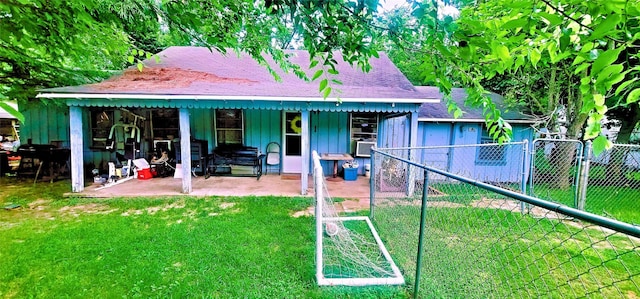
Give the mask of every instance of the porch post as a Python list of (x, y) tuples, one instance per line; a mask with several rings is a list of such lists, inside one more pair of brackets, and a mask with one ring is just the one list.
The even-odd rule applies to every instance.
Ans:
[(179, 122), (180, 134), (181, 160), (182, 182), (182, 193), (191, 193), (192, 189), (192, 184), (191, 171), (192, 167), (191, 162), (191, 148), (190, 121), (190, 117), (189, 112), (187, 108), (179, 108)]
[[(409, 148), (414, 148), (418, 146), (418, 118), (419, 114), (417, 110), (409, 114), (410, 120), (409, 143)], [(409, 170), (407, 191), (407, 195), (412, 196), (415, 190), (415, 185), (416, 175), (414, 171), (415, 166), (409, 166)], [(417, 151), (413, 151), (410, 149), (408, 153), (408, 159), (413, 161), (415, 155), (417, 155)]]
[(310, 138), (309, 134), (310, 118), (310, 112), (307, 110), (301, 110), (301, 154), (302, 158), (301, 179), (301, 194), (306, 195), (309, 184), (308, 181), (309, 174), (310, 154)]
[(82, 109), (77, 106), (69, 106), (70, 132), (70, 146), (71, 174), (72, 192), (82, 192), (84, 189), (84, 177), (83, 154), (83, 132)]

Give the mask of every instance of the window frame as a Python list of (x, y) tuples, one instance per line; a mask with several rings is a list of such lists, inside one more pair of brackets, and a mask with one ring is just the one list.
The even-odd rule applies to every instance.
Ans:
[[(367, 155), (359, 155), (357, 151), (358, 142), (372, 142), (377, 145), (379, 134), (379, 123), (380, 117), (378, 113), (372, 112), (351, 112), (349, 115), (349, 135), (351, 146), (351, 152), (357, 157), (367, 157)], [(368, 127), (372, 127), (371, 132), (362, 130)], [(367, 124), (367, 126), (363, 126), (363, 124)], [(358, 120), (357, 122), (353, 120)]]
[[(115, 109), (89, 109), (89, 123), (90, 127), (89, 130), (90, 134), (89, 139), (90, 142), (89, 147), (91, 149), (102, 150), (107, 151), (107, 144), (109, 136), (111, 129), (115, 123), (114, 119), (115, 115)], [(98, 123), (98, 116), (104, 114), (105, 114), (107, 119), (106, 125), (103, 127), (99, 127), (98, 124), (102, 122), (105, 122), (104, 118)], [(104, 135), (100, 134), (99, 136), (96, 136), (97, 132), (104, 132)]]
[[(245, 130), (244, 121), (244, 109), (216, 109), (214, 115), (214, 128), (215, 134), (216, 146), (235, 145), (243, 145), (244, 143)], [(240, 120), (238, 121), (234, 118), (231, 123), (236, 122), (239, 124), (239, 128), (237, 127), (219, 127), (219, 121), (221, 121), (221, 116), (220, 118), (219, 113), (226, 111), (232, 111), (239, 112)], [(228, 131), (239, 131), (240, 133), (239, 143), (229, 143), (227, 142), (221, 143), (221, 131), (227, 132)], [(228, 134), (224, 134), (225, 136)]]
[[(489, 133), (487, 127), (483, 124), (480, 129), (481, 129), (481, 134), (479, 134), (479, 145), (476, 151), (475, 165), (496, 166), (501, 166), (506, 165), (507, 159), (507, 153), (505, 145), (498, 145), (488, 146), (484, 144), (489, 144), (496, 143)], [(497, 154), (496, 151), (500, 151)], [(490, 151), (488, 153), (485, 151)]]

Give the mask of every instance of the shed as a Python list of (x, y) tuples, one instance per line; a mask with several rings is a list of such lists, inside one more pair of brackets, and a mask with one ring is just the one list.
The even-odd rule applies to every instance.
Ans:
[[(465, 106), (467, 95), (463, 88), (452, 88), (452, 99), (463, 111), (463, 115), (459, 118), (455, 118), (449, 113), (445, 102), (437, 87), (425, 86), (419, 86), (415, 88), (429, 97), (441, 99), (437, 102), (425, 102), (419, 108), (417, 147), (439, 147), (429, 150), (429, 163), (437, 167), (454, 173), (467, 174), (472, 173), (476, 178), (506, 182), (520, 180), (522, 173), (510, 163), (515, 158), (523, 155), (515, 149), (496, 150), (491, 153), (494, 148), (477, 146), (481, 144), (494, 143), (485, 126), (485, 119), (481, 108), (473, 108)], [(502, 113), (502, 117), (512, 126), (512, 142), (520, 142), (524, 140), (532, 141), (534, 134), (533, 125), (539, 122), (537, 118), (524, 114), (516, 108), (507, 108), (503, 96), (493, 93), (489, 95), (493, 102)], [(395, 134), (382, 141), (382, 147), (396, 147), (406, 143), (407, 134)], [(392, 131), (403, 132), (403, 128), (408, 124), (408, 119), (402, 117), (395, 120)]]

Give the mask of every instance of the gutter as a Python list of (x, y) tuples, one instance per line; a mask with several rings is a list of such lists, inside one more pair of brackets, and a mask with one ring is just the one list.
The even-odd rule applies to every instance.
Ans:
[(165, 95), (143, 94), (118, 94), (98, 93), (94, 94), (84, 93), (39, 93), (35, 98), (82, 99), (119, 99), (162, 100), (203, 100), (207, 101), (220, 100), (233, 100), (264, 101), (275, 101), (312, 102), (336, 102), (337, 105), (342, 102), (347, 103), (413, 103), (417, 104), (426, 103), (440, 103), (439, 99), (432, 98), (422, 99), (396, 98), (333, 98), (311, 97), (284, 97), (262, 96), (228, 96), (206, 95)]
[[(470, 119), (440, 118), (418, 118), (419, 123), (420, 122), (445, 122), (468, 123), (484, 123), (487, 121), (484, 119)], [(533, 120), (515, 120), (505, 119), (508, 123), (519, 124), (535, 124), (540, 122), (541, 121)]]

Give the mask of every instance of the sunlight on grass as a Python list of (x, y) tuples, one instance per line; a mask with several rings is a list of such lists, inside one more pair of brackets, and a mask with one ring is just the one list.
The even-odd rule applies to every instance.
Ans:
[(307, 209), (312, 203), (312, 198), (244, 197), (192, 197), (88, 199), (80, 198), (63, 198), (62, 194), (70, 189), (68, 182), (44, 183), (33, 184), (2, 179), (2, 206), (10, 202), (20, 204), (19, 208), (0, 212), (0, 297), (75, 297), (88, 298), (141, 297), (277, 298), (407, 298), (405, 287), (334, 288), (317, 286), (314, 279), (314, 220), (312, 216), (292, 217), (293, 212)]

